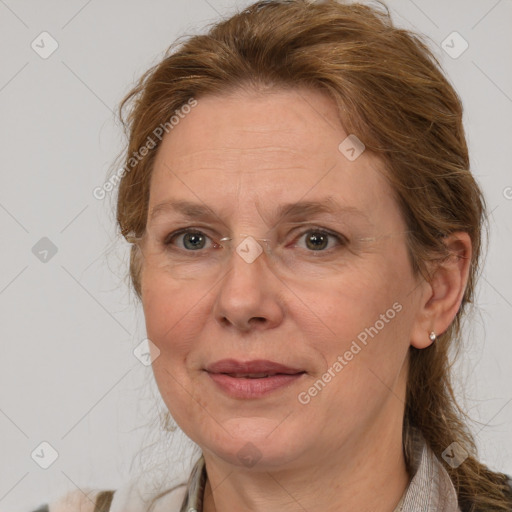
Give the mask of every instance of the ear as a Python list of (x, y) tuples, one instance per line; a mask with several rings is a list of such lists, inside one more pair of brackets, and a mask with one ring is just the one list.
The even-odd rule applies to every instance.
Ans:
[(472, 252), (471, 240), (468, 234), (464, 232), (455, 232), (446, 237), (444, 242), (450, 254), (446, 259), (440, 262), (436, 262), (431, 270), (431, 279), (424, 283), (423, 292), (417, 318), (413, 328), (411, 339), (411, 345), (419, 349), (425, 348), (432, 344), (429, 335), (432, 331), (438, 336), (447, 330), (455, 317), (460, 307), (468, 279)]

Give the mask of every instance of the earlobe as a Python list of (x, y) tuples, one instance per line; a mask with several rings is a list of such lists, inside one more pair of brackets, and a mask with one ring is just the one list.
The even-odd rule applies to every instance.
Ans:
[(421, 298), (420, 308), (411, 338), (411, 345), (420, 350), (431, 345), (439, 335), (446, 331), (454, 319), (460, 307), (466, 287), (470, 269), (472, 250), (471, 240), (468, 234), (464, 232), (455, 232), (445, 238), (445, 244), (449, 252), (448, 256), (440, 262), (436, 262), (431, 274), (430, 282), (425, 284), (424, 292)]

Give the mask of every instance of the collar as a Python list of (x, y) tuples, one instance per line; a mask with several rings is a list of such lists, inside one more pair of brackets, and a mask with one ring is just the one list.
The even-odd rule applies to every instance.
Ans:
[(418, 429), (411, 429), (412, 443), (413, 448), (410, 461), (411, 477), (409, 484), (394, 512), (460, 512), (456, 491), (446, 470), (430, 448), (421, 433)]
[[(413, 452), (411, 456), (411, 478), (408, 486), (394, 512), (460, 512), (455, 489), (447, 472), (428, 445), (419, 430), (414, 429), (411, 434), (413, 438)], [(186, 491), (180, 512), (203, 512), (203, 497), (207, 476), (204, 458), (202, 455), (194, 466), (189, 478)]]

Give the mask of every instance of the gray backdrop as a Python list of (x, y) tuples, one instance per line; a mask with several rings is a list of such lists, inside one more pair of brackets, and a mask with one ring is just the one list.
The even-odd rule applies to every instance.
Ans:
[[(182, 437), (175, 443), (153, 434), (148, 422), (161, 410), (150, 367), (141, 363), (132, 352), (145, 337), (143, 316), (127, 286), (127, 246), (117, 237), (113, 217), (113, 203), (93, 198), (92, 189), (103, 184), (108, 168), (121, 147), (121, 131), (112, 114), (116, 105), (141, 73), (158, 60), (177, 35), (199, 32), (209, 22), (251, 2), (230, 0), (155, 0), (151, 2), (111, 0), (0, 0), (0, 103), (1, 177), (0, 200), (1, 258), (0, 291), (1, 338), (0, 373), (0, 511), (22, 512), (80, 486), (116, 487), (152, 467), (182, 471), (172, 458), (182, 457), (187, 468), (190, 452)], [(473, 426), (483, 461), (496, 469), (512, 473), (512, 341), (510, 335), (512, 311), (511, 231), (512, 227), (512, 70), (512, 0), (395, 0), (387, 2), (399, 24), (426, 34), (462, 99), (474, 172), (484, 188), (489, 205), (491, 232), (488, 256), (478, 293), (477, 314), (467, 329), (467, 344), (457, 369), (460, 383), (468, 389), (467, 409), (477, 422)], [(156, 442), (154, 451), (140, 448)]]

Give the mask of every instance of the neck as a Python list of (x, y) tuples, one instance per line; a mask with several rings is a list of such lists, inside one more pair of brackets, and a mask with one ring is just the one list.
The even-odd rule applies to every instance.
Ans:
[(294, 462), (292, 467), (280, 470), (256, 471), (232, 466), (210, 454), (204, 454), (208, 477), (204, 497), (204, 512), (226, 512), (236, 510), (252, 512), (267, 512), (274, 509), (284, 512), (300, 510), (330, 512), (359, 512), (363, 510), (378, 510), (384, 512), (393, 512), (409, 483), (402, 446), (402, 427), (401, 422), (387, 423), (387, 429), (377, 421), (366, 432), (359, 432), (336, 449), (331, 446), (322, 453), (318, 453), (313, 457), (309, 454)]

